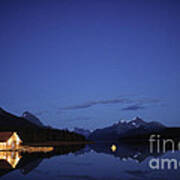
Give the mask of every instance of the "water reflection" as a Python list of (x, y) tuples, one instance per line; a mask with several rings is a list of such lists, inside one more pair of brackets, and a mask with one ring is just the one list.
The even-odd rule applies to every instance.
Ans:
[(15, 151), (1, 151), (0, 154), (0, 166), (1, 170), (3, 168), (7, 169), (16, 168), (16, 167), (18, 163), (21, 158), (21, 156), (19, 152)]
[(117, 146), (113, 144), (111, 147), (112, 152), (115, 152), (117, 150)]
[(130, 160), (128, 159), (133, 159), (137, 162), (139, 163), (144, 161), (144, 160), (150, 156), (154, 156), (155, 157), (160, 156), (163, 154), (161, 153), (155, 153), (153, 154), (149, 152), (149, 147), (147, 143), (142, 144), (138, 144), (132, 143), (134, 144), (128, 143), (114, 143), (108, 142), (110, 143), (101, 143), (91, 144), (87, 145), (84, 149), (82, 149), (74, 154), (79, 155), (81, 155), (87, 153), (91, 151), (96, 151), (94, 152), (99, 153), (108, 154), (123, 161)]
[(114, 144), (110, 143), (99, 143), (97, 144), (92, 144), (88, 145), (90, 149), (95, 151), (97, 153), (102, 153), (111, 155), (115, 157), (115, 158), (119, 158), (120, 160), (124, 161), (132, 159), (139, 163), (143, 162), (144, 160), (150, 156), (152, 156), (156, 157), (161, 155), (161, 153), (156, 153), (152, 154), (149, 152), (149, 148), (148, 144), (133, 144), (129, 143), (125, 144), (126, 143), (117, 144), (119, 143)]
[[(61, 161), (61, 167), (66, 167), (68, 174), (60, 174), (58, 169), (56, 173), (56, 168), (54, 168), (52, 172), (55, 177), (60, 177), (63, 179), (73, 179), (73, 177), (76, 179), (88, 179), (92, 174), (85, 175), (81, 174), (73, 175), (69, 173), (74, 171), (75, 167), (76, 171), (83, 172), (82, 168), (88, 168), (88, 172), (91, 168), (93, 172), (93, 166), (92, 162), (95, 162), (94, 166), (100, 168), (98, 167), (104, 168), (104, 165), (109, 163), (102, 163), (102, 167), (99, 161), (88, 161), (84, 159), (86, 161), (79, 161), (83, 157), (88, 157), (93, 159), (95, 155), (103, 154), (110, 155), (107, 157), (111, 157), (112, 161), (115, 162), (113, 159), (115, 159), (116, 163), (120, 162), (127, 161), (128, 167), (130, 166), (129, 160), (134, 160), (133, 163), (140, 164), (148, 158), (148, 157), (153, 156), (157, 157), (163, 155), (159, 153), (157, 154), (149, 154), (149, 148), (148, 144), (124, 143), (120, 143), (114, 142), (112, 143), (101, 143), (95, 144), (83, 145), (63, 146), (55, 147), (53, 151), (44, 153), (36, 152), (30, 153), (8, 152), (4, 151), (0, 152), (0, 177), (6, 174), (10, 174), (13, 170), (20, 170), (21, 175), (31, 174), (31, 171), (36, 172), (37, 167), (44, 163), (42, 163), (44, 159), (48, 159), (47, 163), (50, 162), (50, 167), (45, 166), (44, 169), (39, 169), (38, 172), (47, 170), (47, 173), (44, 172), (39, 175), (46, 179), (46, 174), (49, 174), (49, 168), (57, 163), (58, 158), (54, 158), (53, 157), (54, 161), (49, 160), (50, 157), (65, 155), (72, 153), (75, 155), (74, 158), (77, 158), (77, 161), (71, 157), (73, 159), (66, 158), (70, 161), (67, 163)], [(144, 176), (141, 169), (139, 170), (135, 169), (133, 164), (131, 170), (127, 170), (122, 173), (127, 174), (130, 176)], [(118, 169), (119, 163), (115, 166)], [(65, 160), (66, 156), (63, 156)], [(5, 162), (7, 163), (5, 166)], [(110, 171), (114, 170), (111, 169)]]
[(54, 147), (52, 151), (36, 152), (32, 151), (32, 153), (23, 152), (13, 151), (0, 151), (0, 177), (4, 175), (17, 169), (19, 169), (21, 173), (25, 175), (26, 174), (30, 173), (33, 170), (38, 167), (43, 160), (43, 159), (50, 158), (54, 156), (67, 154), (76, 152), (85, 147), (84, 145), (71, 145), (67, 146)]

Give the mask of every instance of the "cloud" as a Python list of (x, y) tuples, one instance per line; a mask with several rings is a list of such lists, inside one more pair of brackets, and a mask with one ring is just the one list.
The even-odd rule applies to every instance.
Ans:
[(47, 114), (49, 112), (46, 110), (42, 110), (44, 111), (39, 111), (34, 113), (34, 115), (40, 116), (44, 114)]
[(114, 99), (106, 100), (92, 101), (76, 105), (59, 108), (62, 110), (75, 110), (88, 108), (99, 104), (126, 104), (132, 102), (130, 99), (126, 98), (122, 98), (118, 99)]
[(135, 111), (145, 109), (145, 107), (141, 105), (135, 104), (137, 105), (131, 105), (121, 109), (121, 110), (126, 111)]
[(141, 99), (137, 99), (136, 102), (139, 104), (157, 104), (161, 103), (161, 100), (160, 99), (150, 98), (139, 98)]
[(144, 109), (145, 107), (145, 105), (155, 104), (159, 104), (161, 101), (159, 99), (147, 98), (138, 98), (134, 99), (128, 98), (114, 98), (116, 99), (102, 100), (96, 100), (87, 102), (80, 104), (72, 105), (64, 107), (61, 107), (60, 110), (76, 110), (89, 108), (96, 105), (101, 105), (116, 104), (129, 105), (121, 110), (127, 111), (130, 110), (137, 110)]
[(70, 120), (75, 121), (79, 121), (84, 120), (88, 120), (93, 119), (91, 117), (83, 116), (77, 116), (79, 117), (75, 117)]

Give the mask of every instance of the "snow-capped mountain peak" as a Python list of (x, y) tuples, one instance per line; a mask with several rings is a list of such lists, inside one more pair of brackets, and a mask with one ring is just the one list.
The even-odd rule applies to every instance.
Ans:
[(125, 123), (127, 121), (123, 120), (120, 120), (120, 123)]
[(27, 120), (39, 126), (44, 126), (42, 122), (34, 115), (27, 111), (25, 112), (24, 112), (22, 116)]
[(86, 129), (81, 128), (77, 128), (75, 127), (73, 131), (74, 132), (75, 132), (84, 136), (87, 137), (90, 135), (91, 131)]
[(147, 125), (147, 122), (143, 121), (141, 118), (137, 117), (135, 118), (131, 121), (128, 123), (136, 127), (144, 126)]
[(119, 138), (127, 137), (131, 137), (139, 135), (143, 135), (143, 134), (159, 132), (165, 128), (166, 128), (163, 124), (156, 122), (146, 122), (141, 119), (142, 118), (137, 117), (130, 121), (119, 121), (119, 122), (112, 125), (113, 126), (106, 127), (102, 129), (98, 129), (92, 132), (90, 136), (89, 135), (89, 139), (97, 141), (102, 140), (109, 140), (107, 141), (114, 140), (119, 140)]

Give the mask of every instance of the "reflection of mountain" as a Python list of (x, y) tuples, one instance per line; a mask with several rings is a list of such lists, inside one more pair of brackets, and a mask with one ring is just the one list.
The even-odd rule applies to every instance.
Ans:
[(78, 155), (79, 155), (83, 154), (88, 153), (92, 150), (91, 149), (89, 145), (86, 145), (86, 146), (79, 151), (78, 151), (73, 154)]
[[(103, 153), (113, 155), (115, 157), (117, 157), (124, 161), (131, 159), (136, 160), (139, 162), (141, 162), (145, 160), (148, 156), (153, 155), (149, 153), (149, 151), (148, 146), (144, 144), (142, 145), (123, 144), (112, 143), (108, 143), (104, 144), (105, 143), (101, 143), (97, 144), (93, 144), (89, 145), (91, 149), (98, 153)], [(116, 147), (114, 151), (112, 148), (112, 145)]]
[[(90, 144), (85, 147), (87, 148), (82, 149), (78, 152), (76, 152), (76, 155), (87, 153), (91, 151), (92, 150), (96, 152), (97, 153), (102, 153), (111, 155), (124, 161), (129, 160), (135, 160), (140, 163), (150, 156), (154, 156), (155, 157), (160, 156), (164, 153), (157, 153), (155, 152), (152, 154), (149, 149), (149, 143), (140, 143), (137, 141), (138, 142), (128, 143), (119, 143), (115, 142), (109, 143), (111, 142), (106, 143), (102, 143)], [(166, 150), (168, 151), (168, 147), (170, 151), (171, 150), (172, 150), (170, 146), (169, 148), (168, 146)]]
[[(55, 147), (54, 151), (53, 151), (46, 153), (30, 153), (32, 154), (24, 153), (20, 154), (17, 152), (2, 152), (5, 153), (1, 155), (3, 161), (5, 158), (3, 157), (8, 157), (6, 160), (6, 165), (4, 164), (4, 160), (2, 164), (0, 162), (0, 176), (2, 176), (13, 171), (14, 170), (20, 170), (21, 173), (25, 175), (29, 173), (38, 167), (43, 160), (43, 159), (50, 158), (54, 156), (57, 156), (70, 153), (74, 153), (76, 155), (80, 155), (91, 152), (91, 150), (95, 151), (97, 153), (101, 153), (108, 154), (123, 161), (130, 160), (134, 160), (139, 163), (143, 161), (150, 156), (161, 156), (162, 154), (163, 153), (154, 154), (150, 154), (149, 151), (149, 146), (147, 141), (147, 143), (139, 144), (135, 142), (131, 144), (123, 143), (111, 142), (113, 143), (105, 143), (91, 144), (84, 146), (86, 145), (70, 145)], [(9, 163), (11, 161), (12, 165)]]
[(84, 148), (84, 145), (70, 145), (66, 146), (63, 146), (55, 147), (53, 151), (46, 153), (30, 153), (32, 154), (24, 153), (20, 154), (19, 152), (10, 151), (6, 151), (0, 152), (0, 176), (2, 176), (14, 170), (15, 170), (19, 169), (24, 175), (29, 173), (33, 170), (38, 167), (41, 162), (46, 158), (50, 158), (57, 155), (61, 155), (71, 153), (73, 153), (80, 150)]
[(22, 165), (22, 169), (21, 167), (20, 169), (23, 175), (24, 174), (25, 175), (29, 173), (34, 169), (36, 169), (43, 160), (43, 158), (38, 158), (36, 159), (32, 159), (32, 161), (30, 161), (27, 165), (26, 163), (23, 167)]

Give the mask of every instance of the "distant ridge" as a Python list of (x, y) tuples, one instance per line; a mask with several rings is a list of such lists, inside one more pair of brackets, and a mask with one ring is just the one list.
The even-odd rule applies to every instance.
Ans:
[(32, 123), (36, 124), (37, 126), (44, 127), (43, 123), (34, 115), (31, 113), (27, 111), (25, 111), (22, 116), (24, 118)]
[(95, 141), (111, 141), (118, 140), (121, 138), (127, 137), (131, 137), (145, 134), (159, 132), (165, 129), (166, 127), (162, 124), (158, 122), (153, 121), (151, 122), (146, 122), (140, 118), (138, 117), (137, 117), (130, 121), (128, 121), (122, 120), (117, 123), (116, 123), (111, 126), (100, 129), (97, 129), (90, 134), (89, 139)]
[(32, 128), (37, 128), (37, 125), (33, 123), (22, 117), (18, 117), (10, 113), (5, 111), (4, 109), (0, 108), (0, 129), (5, 129), (12, 130), (16, 129), (29, 128), (27, 127)]
[(11, 114), (5, 111), (4, 109), (0, 108), (0, 130), (1, 132), (6, 131), (16, 131), (19, 135), (23, 141), (23, 143), (29, 143), (36, 142), (40, 143), (57, 142), (82, 142), (86, 140), (84, 136), (81, 135), (74, 132), (70, 132), (67, 130), (62, 130), (53, 128), (49, 126), (43, 126), (43, 125), (40, 121), (40, 120), (30, 113), (26, 112), (24, 113), (24, 117), (19, 117)]
[(86, 137), (87, 139), (91, 133), (91, 131), (89, 130), (84, 129), (80, 128), (74, 128), (73, 132), (80, 134)]

